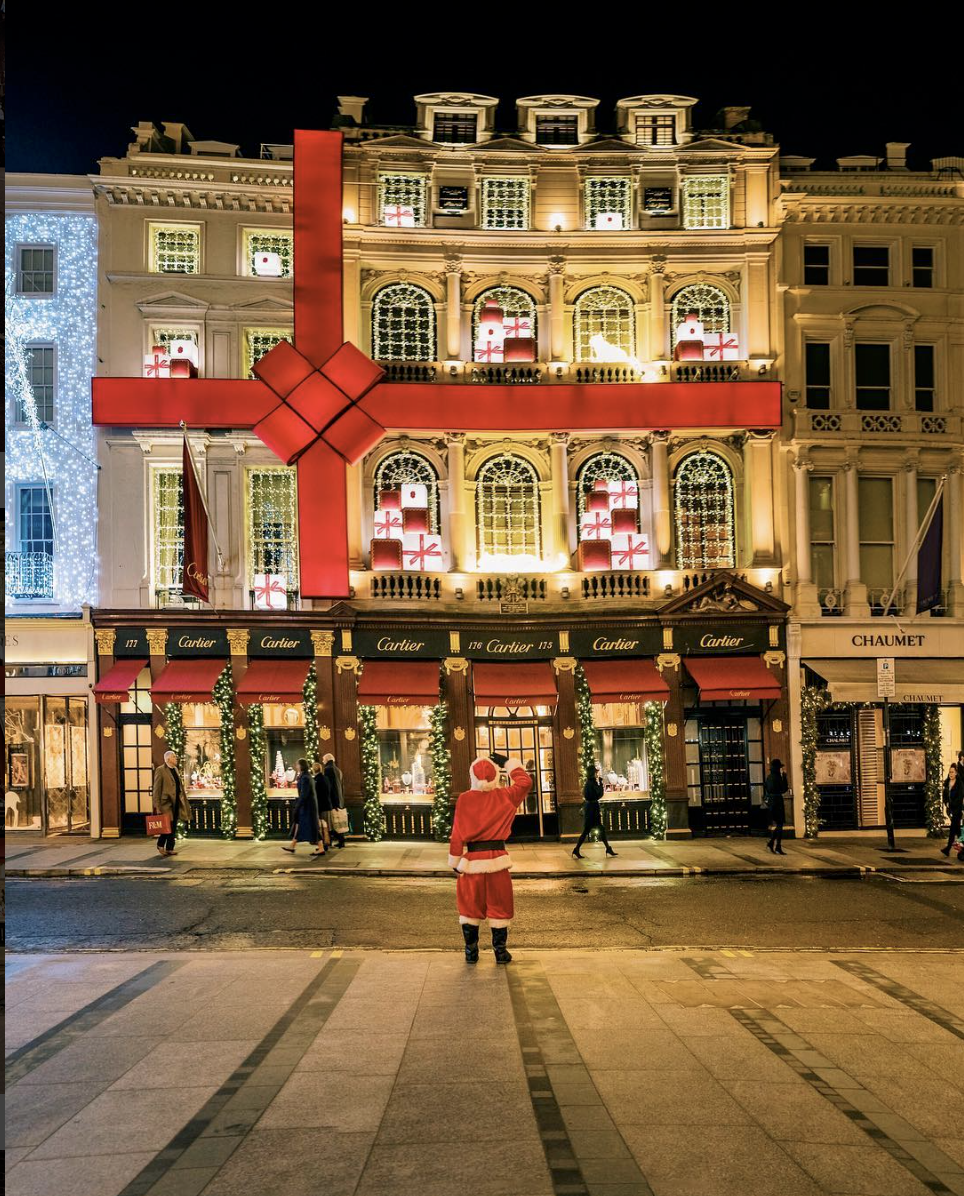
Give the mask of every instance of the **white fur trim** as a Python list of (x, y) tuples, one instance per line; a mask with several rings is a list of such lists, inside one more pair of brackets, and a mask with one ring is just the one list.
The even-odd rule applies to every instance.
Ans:
[(490, 929), (501, 928), (505, 928), (511, 925), (511, 919), (488, 919), (489, 923)]
[(462, 857), (458, 865), (458, 872), (465, 874), (495, 873), (513, 868), (512, 863), (508, 853), (490, 858), (476, 858)]
[(454, 869), (458, 867), (463, 857), (450, 854), (448, 856), (448, 866)]
[(478, 927), (482, 920), (467, 917), (459, 915), (459, 921), (460, 925), (472, 925)]
[(515, 771), (519, 770), (526, 771), (523, 762), (517, 758), (510, 758), (506, 763), (505, 770), (510, 776)]

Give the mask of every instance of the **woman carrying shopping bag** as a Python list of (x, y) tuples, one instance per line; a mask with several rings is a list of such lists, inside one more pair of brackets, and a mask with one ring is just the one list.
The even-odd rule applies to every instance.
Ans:
[(294, 854), (298, 841), (307, 841), (316, 847), (311, 854), (317, 856), (326, 854), (322, 843), (319, 851), (319, 842), (322, 836), (317, 799), (306, 759), (298, 759), (297, 764), (297, 783), (298, 797), (293, 813), (290, 844), (283, 846), (283, 850)]

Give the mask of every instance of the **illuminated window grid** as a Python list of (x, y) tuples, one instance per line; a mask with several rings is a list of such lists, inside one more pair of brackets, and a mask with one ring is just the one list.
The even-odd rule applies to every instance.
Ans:
[(618, 481), (630, 481), (639, 486), (639, 480), (635, 468), (626, 458), (619, 454), (610, 452), (603, 452), (594, 455), (586, 461), (580, 469), (578, 474), (577, 497), (579, 526), (581, 530), (582, 519), (586, 512), (586, 496), (593, 491), (595, 480)]
[(155, 592), (180, 593), (183, 563), (184, 515), (181, 469), (159, 469), (153, 471), (152, 484), (153, 570), (153, 584)]
[(725, 175), (698, 175), (684, 178), (682, 185), (683, 211), (683, 228), (688, 229), (725, 229), (729, 227), (729, 178)]
[[(31, 345), (26, 347), (25, 353), (28, 375), (38, 421), (52, 423), (54, 416), (54, 404), (56, 349), (54, 345)], [(18, 395), (16, 399), (16, 422), (25, 424), (31, 422), (23, 399)]]
[(431, 295), (422, 288), (408, 283), (398, 283), (385, 286), (375, 294), (372, 309), (372, 340), (374, 356), (378, 361), (436, 361), (436, 323), (434, 302)]
[(718, 287), (707, 283), (695, 283), (683, 287), (672, 299), (671, 340), (674, 348), (676, 339), (676, 330), (685, 320), (690, 313), (695, 313), (702, 324), (706, 333), (725, 333), (731, 331), (731, 312), (729, 300), (724, 291)]
[(537, 474), (531, 464), (508, 453), (486, 462), (479, 472), (476, 485), (477, 497), (478, 541), (480, 554), (507, 556), (541, 556), (540, 506)]
[(530, 214), (530, 186), (528, 178), (510, 177), (483, 178), (481, 189), (482, 199), (482, 226), (486, 229), (511, 230), (525, 230), (529, 228)]
[(288, 278), (293, 277), (293, 232), (281, 231), (246, 229), (244, 233), (244, 267), (246, 275), (257, 276), (254, 264), (257, 255), (263, 253), (277, 253), (280, 257), (282, 269), (282, 277)]
[(674, 115), (636, 115), (636, 143), (642, 145), (669, 147), (675, 145), (676, 141), (675, 135), (676, 119)]
[(280, 575), (286, 579), (286, 587), (289, 594), (298, 590), (299, 576), (296, 474), (294, 469), (278, 467), (247, 470), (247, 529), (249, 572), (249, 589), (254, 587), (254, 575), (259, 573)]
[(733, 484), (731, 471), (725, 461), (715, 453), (699, 451), (686, 457), (677, 470), (674, 495), (677, 567), (702, 569), (733, 568), (735, 563)]
[(243, 333), (243, 370), (244, 376), (250, 379), (256, 379), (252, 368), (267, 352), (280, 342), (292, 340), (292, 330), (282, 328), (244, 328)]
[(505, 318), (511, 319), (516, 317), (529, 320), (531, 329), (530, 336), (537, 339), (536, 306), (533, 297), (520, 288), (511, 286), (498, 286), (486, 290), (477, 297), (473, 305), (472, 316), (472, 344), (475, 345), (478, 339), (478, 330), (482, 312), (486, 302), (495, 300), (502, 309)]
[(168, 225), (150, 224), (150, 268), (152, 272), (194, 274), (200, 272), (200, 226), (185, 224), (174, 224)]
[(18, 260), (17, 273), (17, 289), (19, 294), (27, 296), (53, 295), (55, 288), (55, 246), (19, 245), (17, 249)]
[(632, 207), (631, 179), (615, 177), (593, 177), (585, 179), (584, 188), (585, 227), (591, 230), (595, 228), (596, 215), (603, 213), (622, 213), (624, 230), (631, 227)]
[(428, 503), (430, 533), (438, 534), (440, 526), (439, 493), (438, 477), (432, 464), (420, 454), (408, 451), (399, 451), (386, 456), (376, 467), (374, 482), (374, 509), (378, 509), (379, 494), (382, 490), (409, 484), (421, 484), (426, 486)]
[(576, 298), (574, 312), (574, 336), (577, 362), (588, 362), (592, 360), (591, 337), (601, 334), (607, 342), (624, 350), (630, 358), (635, 356), (635, 324), (633, 299), (628, 293), (612, 286), (601, 286), (585, 291)]
[(425, 176), (413, 174), (381, 174), (379, 178), (379, 224), (386, 224), (385, 210), (397, 206), (413, 208), (415, 226), (424, 227), (426, 223), (427, 189), (427, 180)]

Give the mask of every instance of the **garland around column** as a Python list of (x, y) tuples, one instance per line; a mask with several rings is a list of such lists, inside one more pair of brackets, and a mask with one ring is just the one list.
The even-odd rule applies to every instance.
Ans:
[(430, 728), (430, 752), (434, 793), (432, 817), (433, 833), (438, 842), (447, 842), (451, 834), (453, 815), (451, 788), (451, 754), (448, 746), (447, 723), (447, 703), (441, 701), (429, 712)]
[(826, 709), (829, 703), (826, 691), (814, 686), (803, 687), (801, 695), (801, 736), (803, 795), (805, 838), (817, 838), (819, 831), (819, 814), (820, 796), (816, 781), (817, 714)]
[(264, 726), (264, 712), (262, 704), (252, 704), (247, 709), (250, 759), (252, 827), (255, 840), (265, 839), (269, 829), (267, 789), (265, 775), (266, 740)]
[(653, 701), (644, 704), (644, 737), (649, 775), (651, 800), (650, 811), (650, 830), (652, 837), (665, 840), (667, 829), (667, 815), (663, 747), (663, 710), (662, 703)]
[(592, 702), (590, 690), (581, 665), (577, 665), (574, 673), (575, 683), (575, 702), (580, 734), (579, 749), (580, 780), (584, 787), (591, 765), (595, 764), (597, 752)]
[(213, 698), (219, 709), (220, 717), (220, 742), (221, 758), (220, 765), (222, 790), (221, 805), (221, 833), (223, 838), (230, 839), (235, 836), (237, 824), (237, 791), (234, 740), (234, 689), (231, 670), (229, 664), (222, 672), (213, 688)]
[[(184, 755), (186, 742), (186, 736), (183, 723), (183, 709), (180, 703), (165, 703), (164, 712), (166, 727), (166, 739), (169, 749), (177, 755), (179, 769), (183, 772)], [(190, 824), (184, 820), (178, 820), (176, 827), (176, 838), (181, 839), (186, 838)]]
[(320, 746), (317, 722), (317, 675), (314, 663), (311, 664), (303, 688), (303, 698), (305, 729), (305, 756), (309, 763), (320, 760)]
[(368, 838), (374, 842), (380, 841), (384, 833), (384, 819), (381, 801), (381, 780), (379, 747), (376, 727), (377, 711), (374, 706), (362, 705), (357, 708), (361, 734), (360, 751), (361, 759), (363, 806), (363, 829)]
[(938, 705), (930, 704), (925, 706), (923, 728), (925, 759), (925, 822), (929, 837), (943, 837), (945, 830), (945, 813), (943, 805), (943, 771), (941, 730)]

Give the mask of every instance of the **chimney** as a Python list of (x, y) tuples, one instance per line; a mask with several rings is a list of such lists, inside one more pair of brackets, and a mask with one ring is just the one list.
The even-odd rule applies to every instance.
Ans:
[(164, 135), (173, 143), (174, 148), (172, 152), (176, 154), (190, 154), (189, 144), (194, 138), (184, 122), (163, 122)]
[(338, 96), (338, 114), (349, 118), (356, 124), (360, 126), (363, 122), (364, 107), (368, 101), (368, 97), (348, 96)]
[(888, 170), (906, 170), (906, 153), (908, 146), (912, 143), (889, 142), (885, 144), (886, 156), (886, 165)]
[(721, 109), (723, 120), (723, 129), (728, 130), (741, 123), (746, 120), (751, 110), (749, 106), (729, 106)]

